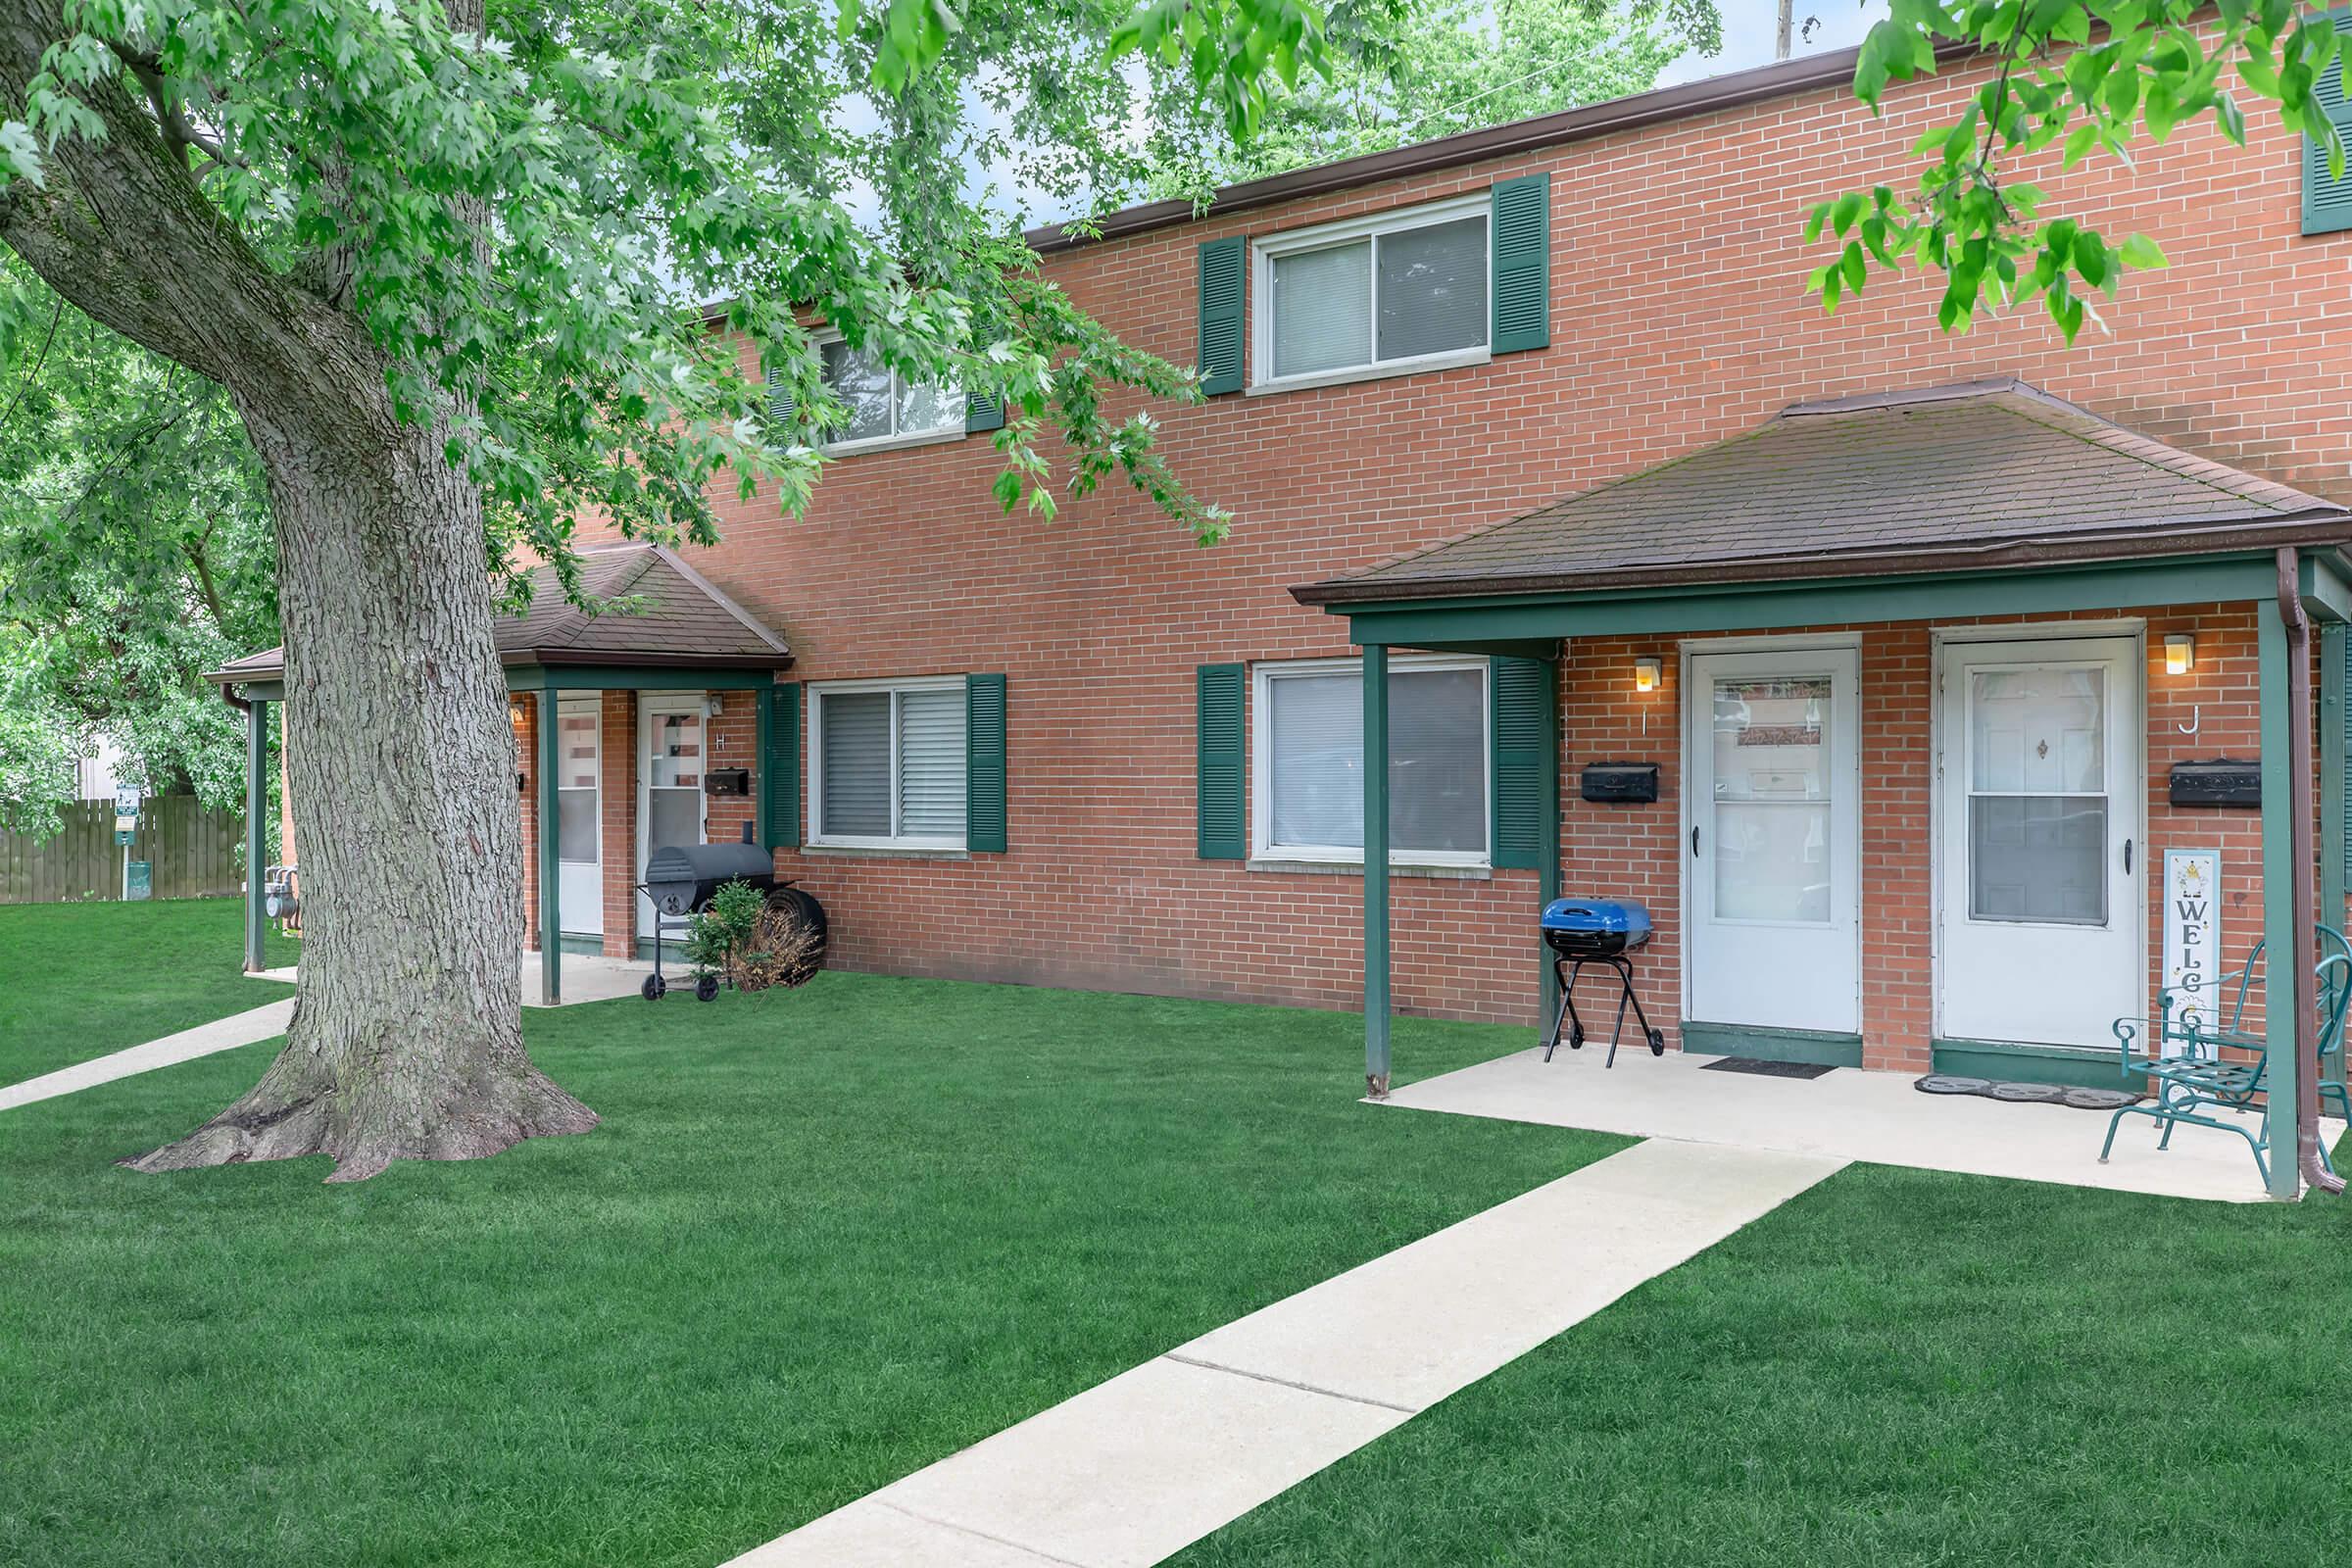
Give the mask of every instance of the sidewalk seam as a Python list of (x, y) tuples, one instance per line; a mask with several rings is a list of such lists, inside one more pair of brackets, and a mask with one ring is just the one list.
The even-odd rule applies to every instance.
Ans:
[(998, 1536), (945, 1519), (922, 1513), (877, 1494), (869, 1496), (873, 1502), (915, 1521), (968, 1536), (1016, 1550), (1062, 1568), (1092, 1568), (1087, 1564), (1045, 1552), (1020, 1542)]
[(1413, 1415), (1420, 1413), (1426, 1406), (1408, 1405), (1352, 1394), (1186, 1355), (1171, 1351), (1163, 1352), (1162, 1359), (1198, 1368), (1215, 1371), (1345, 1401)]

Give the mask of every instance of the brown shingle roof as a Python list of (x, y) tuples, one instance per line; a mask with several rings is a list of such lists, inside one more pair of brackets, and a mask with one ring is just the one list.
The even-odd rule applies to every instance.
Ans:
[[(493, 626), (502, 663), (692, 666), (729, 668), (784, 668), (793, 662), (789, 646), (667, 549), (644, 543), (584, 549), (578, 556), (582, 589), (594, 600), (633, 602), (591, 614), (566, 600), (551, 565), (533, 571), (531, 605), (523, 616), (498, 615)], [(279, 678), (283, 672), (283, 649), (272, 649), (229, 662), (209, 677), (223, 683)]]
[(2010, 377), (1921, 391), (1798, 403), (1746, 434), (1365, 571), (1294, 589), (1308, 604), (1935, 569), (2251, 547), (2263, 543), (2352, 541), (2352, 510), (2143, 437)]

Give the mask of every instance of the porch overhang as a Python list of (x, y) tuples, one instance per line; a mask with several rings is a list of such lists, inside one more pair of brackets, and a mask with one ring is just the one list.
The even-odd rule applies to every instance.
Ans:
[[(786, 642), (665, 547), (624, 544), (580, 551), (575, 585), (568, 587), (553, 565), (532, 572), (529, 604), (523, 613), (498, 615), (493, 631), (512, 699), (537, 701), (538, 822), (557, 820), (557, 702), (563, 693), (618, 690), (755, 691), (771, 687), (794, 661)], [(266, 858), (268, 710), (287, 697), (285, 651), (280, 647), (232, 662), (206, 676), (245, 710), (248, 729), (246, 969), (257, 973), (263, 965), (263, 877), (257, 872)], [(554, 832), (538, 834), (542, 994), (549, 1005), (562, 1001), (558, 846)]]
[[(2347, 656), (2352, 653), (2352, 509), (2165, 446), (2008, 378), (1938, 389), (1795, 405), (1752, 432), (1368, 570), (1293, 589), (1296, 600), (1346, 618), (1363, 662), (1366, 758), (1386, 741), (1389, 652), (1416, 649), (1556, 660), (1577, 637), (1710, 634), (2114, 612), (2228, 602), (2257, 606), (2266, 942), (2276, 954), (2306, 952), (2318, 901), (2294, 892), (2296, 778), (2320, 773), (2322, 898), (2345, 898)], [(1364, 767), (1366, 1081), (1384, 1099), (1390, 1083), (1389, 865), (1374, 825), (1388, 821), (1388, 767)], [(2295, 1092), (2312, 1069), (2299, 1059), (2294, 1009), (2281, 1006), (2271, 1015), (2273, 1194), (2294, 1197)], [(2318, 623), (2326, 767), (2293, 711), (2290, 601)], [(1540, 899), (1558, 896), (1559, 739), (1554, 702), (1548, 788), (1552, 825), (1540, 865)], [(1549, 963), (1543, 963), (1544, 1009), (1557, 1005)]]

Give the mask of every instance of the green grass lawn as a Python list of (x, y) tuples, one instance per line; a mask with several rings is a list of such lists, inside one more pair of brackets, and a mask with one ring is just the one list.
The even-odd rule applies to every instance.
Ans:
[[(245, 978), (240, 972), (243, 953), (242, 902), (229, 899), (132, 903), (107, 902), (0, 907), (0, 1085), (11, 1084), (291, 995), (292, 987)], [(294, 963), (300, 943), (271, 934), (268, 954), (271, 966)]]
[[(324, 1159), (151, 1177), (109, 1163), (186, 1130), (255, 1080), (273, 1047), (253, 1047), (0, 1115), (0, 1564), (712, 1565), (1194, 1336), (1622, 1147), (1609, 1137), (1359, 1106), (1360, 1024), (1347, 1015), (831, 974), (791, 995), (606, 1004), (525, 1015), (536, 1059), (607, 1117), (593, 1135), (529, 1144), (488, 1162), (401, 1166), (357, 1187), (323, 1187)], [(1403, 1022), (1398, 1059), (1431, 1073), (1523, 1046), (1527, 1030)]]
[(2297, 1207), (2218, 1205), (1878, 1167), (1853, 1167), (1178, 1556), (1180, 1568), (1423, 1568), (1430, 1564), (1784, 1566), (2315, 1564), (2341, 1562), (2352, 1504), (2352, 1211), (2317, 1196)]

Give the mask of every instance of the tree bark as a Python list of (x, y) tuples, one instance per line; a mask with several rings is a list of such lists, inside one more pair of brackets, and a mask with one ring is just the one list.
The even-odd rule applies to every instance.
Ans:
[(598, 1117), (534, 1067), (520, 1040), (518, 956), (524, 931), (515, 752), (503, 671), (495, 653), (477, 493), (442, 458), (443, 431), (412, 427), (383, 452), (352, 452), (303, 418), (238, 399), (272, 487), (286, 653), (286, 757), (297, 842), (303, 846), (304, 951), (287, 1046), (253, 1091), (192, 1134), (128, 1163), (147, 1172), (326, 1152), (337, 1160), (331, 1181), (366, 1179), (399, 1158), (463, 1159), (495, 1153), (525, 1138), (587, 1131)]
[[(287, 765), (303, 872), (305, 946), (287, 1045), (254, 1090), (193, 1133), (126, 1163), (146, 1172), (326, 1153), (336, 1161), (330, 1180), (365, 1180), (396, 1159), (484, 1157), (528, 1137), (587, 1131), (598, 1117), (532, 1065), (520, 1040), (521, 855), (514, 739), (495, 641), (479, 492), (446, 461), (447, 419), (404, 426), (393, 415), (383, 360), (340, 288), (328, 297), (270, 269), (175, 164), (154, 121), (115, 81), (81, 89), (108, 129), (103, 139), (65, 137), (51, 153), (45, 187), (0, 186), (0, 238), (60, 293), (104, 324), (224, 385), (243, 417), (271, 487), (286, 657)], [(0, 0), (0, 112), (21, 104), (47, 42), (69, 34), (54, 0)]]

